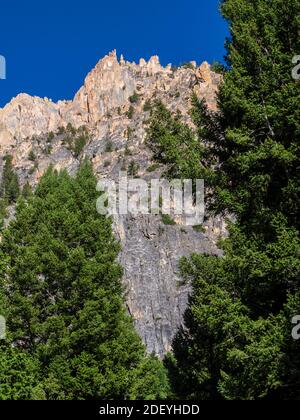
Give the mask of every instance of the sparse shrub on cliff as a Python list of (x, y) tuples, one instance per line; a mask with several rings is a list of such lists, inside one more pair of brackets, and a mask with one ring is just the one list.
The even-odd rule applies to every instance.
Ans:
[(62, 144), (67, 145), (68, 148), (72, 153), (75, 158), (78, 158), (82, 152), (87, 143), (89, 139), (88, 133), (86, 127), (82, 126), (77, 129), (76, 129), (69, 124), (68, 125), (67, 133), (64, 137), (62, 141)]
[(137, 103), (139, 101), (140, 95), (135, 91), (133, 95), (129, 97), (129, 100), (131, 104)]
[(55, 136), (53, 132), (51, 131), (48, 135), (48, 141), (51, 142), (54, 138)]
[(151, 107), (151, 102), (149, 99), (145, 101), (143, 108), (144, 112), (146, 112), (151, 111), (152, 105)]
[(133, 160), (129, 163), (128, 170), (128, 175), (132, 176), (134, 177), (138, 175), (138, 172), (140, 167), (139, 163), (138, 163)]
[(76, 128), (74, 127), (73, 126), (71, 123), (68, 123), (66, 129), (67, 132), (74, 136), (76, 133)]
[(59, 135), (63, 135), (65, 132), (66, 131), (64, 127), (62, 126), (58, 127), (57, 135), (58, 134)]
[(129, 147), (128, 144), (126, 144), (125, 149), (125, 156), (131, 156), (132, 154), (132, 152)]
[(46, 155), (50, 155), (52, 151), (53, 148), (51, 144), (47, 144), (44, 150), (44, 152)]
[(173, 115), (161, 101), (156, 101), (153, 106), (149, 122), (149, 126), (147, 130), (147, 143), (153, 152), (154, 159), (162, 163), (167, 164), (166, 168), (169, 176), (189, 179), (196, 178), (202, 179), (205, 171), (204, 165), (202, 166), (203, 157), (205, 148), (203, 143), (198, 139), (196, 133), (187, 125), (182, 122), (179, 113)]
[(28, 173), (29, 175), (33, 175), (34, 173), (38, 168), (38, 163), (39, 162), (35, 161), (33, 166), (29, 169)]
[(28, 158), (30, 161), (35, 162), (37, 158), (33, 150), (32, 149), (29, 153)]
[(105, 148), (105, 152), (107, 153), (111, 153), (113, 150), (113, 146), (112, 142), (108, 141), (106, 144)]
[(152, 172), (156, 171), (159, 167), (160, 165), (157, 163), (155, 163), (151, 165), (147, 168), (147, 172)]
[(131, 139), (134, 133), (134, 129), (130, 127), (128, 127), (126, 131), (126, 137), (128, 141)]
[(195, 67), (193, 63), (191, 62), (184, 62), (186, 63), (182, 63), (181, 66), (182, 68), (187, 69), (195, 69)]
[(170, 215), (166, 214), (161, 214), (161, 218), (162, 222), (166, 225), (176, 225), (176, 223), (174, 219), (172, 219), (172, 217)]
[(83, 150), (87, 142), (87, 138), (83, 135), (79, 136), (80, 137), (75, 138), (74, 144), (72, 149), (75, 157), (79, 157), (79, 156)]
[(132, 119), (134, 115), (135, 111), (133, 106), (132, 105), (128, 108), (130, 109), (127, 111), (126, 115), (128, 119)]
[(203, 225), (194, 225), (193, 228), (196, 232), (203, 233), (205, 233), (205, 229)]

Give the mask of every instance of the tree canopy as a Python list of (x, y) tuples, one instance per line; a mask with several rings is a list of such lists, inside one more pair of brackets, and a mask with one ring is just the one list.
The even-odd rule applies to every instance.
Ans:
[(18, 200), (16, 218), (3, 233), (0, 251), (6, 262), (2, 267), (0, 284), (1, 312), (6, 314), (8, 336), (1, 347), (0, 399), (73, 399), (162, 398), (168, 394), (168, 384), (166, 374), (161, 362), (154, 357), (146, 355), (145, 349), (134, 329), (132, 321), (125, 309), (123, 287), (121, 281), (122, 269), (116, 260), (120, 247), (112, 232), (111, 220), (99, 215), (96, 210), (96, 181), (90, 164), (85, 162), (73, 179), (66, 171), (58, 172), (51, 167), (41, 179), (33, 195)]
[[(195, 178), (202, 174), (207, 186), (207, 204), (212, 214), (234, 215), (235, 223), (228, 222), (229, 238), (219, 243), (225, 254), (222, 258), (207, 256), (195, 256), (182, 262), (182, 275), (192, 282), (193, 290), (185, 317), (185, 328), (179, 332), (174, 342), (174, 358), (170, 359), (173, 382), (178, 394), (187, 398), (225, 399), (300, 398), (300, 343), (291, 339), (292, 317), (299, 313), (300, 271), (299, 207), (300, 177), (300, 95), (299, 82), (292, 79), (293, 57), (300, 52), (300, 0), (227, 0), (222, 2), (221, 9), (230, 26), (230, 37), (227, 43), (227, 66), (218, 95), (218, 112), (209, 111), (204, 102), (194, 96), (191, 114), (195, 126), (194, 135), (199, 145), (185, 153), (181, 135), (183, 128), (177, 131), (172, 128), (182, 126), (178, 118), (163, 110), (158, 121), (154, 113), (149, 129), (149, 140), (153, 145), (156, 158), (177, 167), (179, 176), (186, 177), (185, 167), (190, 167), (189, 176)], [(166, 125), (166, 116), (173, 121)]]

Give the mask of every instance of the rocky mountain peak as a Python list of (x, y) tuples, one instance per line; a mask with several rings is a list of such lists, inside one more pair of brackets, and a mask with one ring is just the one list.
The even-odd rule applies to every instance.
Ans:
[[(141, 58), (138, 64), (126, 61), (122, 55), (119, 61), (115, 49), (100, 60), (85, 79), (84, 84), (79, 90), (72, 101), (60, 101), (56, 103), (47, 98), (33, 97), (24, 93), (20, 94), (16, 97), (0, 111), (0, 146), (10, 147), (17, 141), (21, 141), (29, 137), (56, 130), (61, 126), (65, 126), (69, 123), (77, 127), (84, 125), (97, 125), (107, 115), (117, 108), (126, 106), (130, 97), (138, 90), (142, 91), (144, 96), (150, 98), (161, 91), (171, 91), (184, 84), (184, 88), (193, 87), (198, 95), (207, 98), (209, 104), (214, 107), (214, 95), (220, 80), (219, 76), (212, 72), (209, 64), (205, 62), (197, 69), (195, 61), (190, 68), (179, 68), (175, 73), (170, 65), (163, 67), (160, 63), (158, 56), (153, 56), (147, 61)], [(189, 80), (190, 86), (186, 85)]]
[[(222, 77), (214, 72), (206, 61), (198, 67), (194, 61), (178, 68), (161, 65), (158, 56), (153, 56), (147, 61), (142, 58), (138, 64), (126, 61), (122, 55), (119, 60), (116, 51), (112, 51), (98, 62), (94, 69), (90, 72), (72, 101), (59, 101), (55, 103), (46, 98), (33, 97), (23, 93), (12, 99), (0, 112), (0, 182), (4, 155), (11, 154), (21, 185), (28, 183), (35, 185), (50, 163), (57, 169), (65, 168), (74, 174), (83, 158), (90, 159), (98, 177), (116, 179), (120, 171), (133, 167), (140, 178), (159, 177), (164, 170), (152, 161), (152, 154), (145, 141), (147, 124), (150, 115), (149, 106), (156, 100), (161, 100), (173, 113), (180, 111), (184, 121), (191, 125), (189, 110), (193, 93), (206, 100), (210, 109), (216, 109), (216, 93)], [(223, 220), (208, 220), (200, 233), (191, 227), (165, 226), (159, 216), (130, 216), (115, 218), (114, 229), (122, 245), (120, 260), (124, 268), (124, 282), (128, 291), (127, 306), (135, 321), (136, 327), (149, 351), (162, 355), (170, 349), (172, 338), (182, 321), (190, 286), (182, 283), (178, 272), (178, 263), (181, 256), (188, 255), (192, 252), (219, 254), (215, 241), (225, 232)]]

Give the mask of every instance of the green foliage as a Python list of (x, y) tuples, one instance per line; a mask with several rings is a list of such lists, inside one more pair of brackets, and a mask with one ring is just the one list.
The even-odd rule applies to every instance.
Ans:
[(139, 101), (139, 97), (140, 97), (138, 93), (135, 91), (133, 95), (129, 97), (129, 100), (131, 104), (137, 103)]
[(176, 222), (172, 219), (170, 215), (166, 214), (161, 214), (161, 218), (162, 222), (166, 225), (176, 225)]
[[(204, 178), (207, 186), (206, 202), (211, 211), (218, 214), (235, 214), (235, 224), (229, 224), (229, 238), (221, 243), (224, 254), (223, 258), (198, 256), (183, 260), (181, 268), (185, 282), (192, 281), (193, 291), (185, 318), (185, 328), (179, 332), (174, 342), (175, 359), (169, 360), (170, 374), (174, 388), (180, 397), (206, 399), (300, 399), (300, 342), (291, 338), (291, 318), (299, 312), (300, 246), (299, 230), (300, 198), (299, 168), (300, 144), (300, 92), (291, 76), (292, 58), (300, 52), (300, 4), (298, 0), (276, 0), (271, 2), (264, 0), (224, 0), (222, 4), (222, 13), (229, 22), (231, 37), (227, 44), (227, 69), (218, 96), (218, 112), (209, 111), (204, 102), (194, 97), (191, 115), (195, 126), (195, 144), (207, 144), (206, 150), (199, 150), (191, 143), (192, 154), (182, 148), (182, 135), (170, 114), (160, 106), (160, 114), (155, 114), (149, 129), (155, 155), (158, 159), (178, 169), (178, 177)], [(184, 161), (188, 171), (180, 165)]]
[(275, 0), (271, 6), (267, 0), (257, 0), (253, 2), (226, 0), (222, 7), (223, 14), (230, 24), (232, 41), (228, 46), (227, 61), (232, 70), (225, 74), (225, 78), (219, 94), (220, 115), (218, 119), (221, 136), (213, 141), (212, 150), (217, 160), (221, 160), (221, 169), (216, 190), (216, 207), (227, 208), (236, 213), (243, 224), (251, 229), (267, 230), (274, 212), (281, 211), (291, 224), (299, 229), (300, 202), (299, 197), (300, 187), (299, 180), (300, 92), (291, 76), (292, 57), (300, 51), (299, 24), (300, 5), (298, 0)]
[(29, 169), (28, 173), (29, 175), (33, 175), (34, 173), (38, 168), (38, 164), (36, 161), (33, 166)]
[(65, 132), (66, 131), (64, 127), (62, 126), (61, 125), (58, 129), (57, 134), (59, 135), (63, 135)]
[(67, 134), (64, 138), (63, 143), (67, 144), (68, 148), (72, 153), (75, 158), (79, 158), (87, 143), (88, 143), (89, 137), (85, 126), (80, 127), (76, 129), (69, 123), (66, 130)]
[(22, 197), (27, 200), (28, 199), (31, 197), (32, 197), (32, 189), (28, 181), (24, 184), (22, 191)]
[(205, 233), (205, 227), (204, 229), (203, 225), (194, 225), (193, 228), (196, 232), (203, 233)]
[[(220, 279), (220, 286), (211, 278), (220, 276), (222, 272), (222, 262), (214, 257), (204, 257), (202, 261), (200, 255), (196, 261), (197, 267), (190, 267), (190, 271), (186, 272), (194, 277), (194, 269), (197, 273), (193, 285), (193, 294), (190, 300), (189, 308), (185, 315), (185, 324), (187, 329), (180, 331), (173, 344), (176, 361), (173, 368), (180, 379), (177, 384), (180, 394), (187, 398), (198, 399), (245, 399), (250, 400), (263, 398), (282, 385), (280, 374), (283, 353), (281, 348), (284, 340), (284, 332), (281, 325), (280, 317), (252, 320), (249, 316), (247, 308), (241, 301), (223, 287)], [(199, 274), (202, 267), (205, 274)]]
[(0, 400), (20, 400), (43, 399), (43, 392), (39, 392), (39, 384), (37, 378), (38, 378), (39, 368), (38, 361), (27, 353), (8, 345), (2, 341), (0, 341)]
[(201, 178), (203, 174), (204, 168), (201, 163), (201, 155), (204, 149), (203, 145), (197, 139), (192, 129), (180, 121), (180, 114), (173, 116), (169, 110), (165, 106), (162, 102), (158, 101), (154, 104), (151, 116), (150, 123), (147, 132), (147, 142), (154, 154), (154, 157), (157, 161), (168, 165), (168, 175), (174, 178), (178, 177), (189, 178), (196, 177)]
[(126, 137), (128, 141), (131, 139), (134, 133), (134, 129), (133, 128), (129, 126), (126, 131)]
[(0, 199), (0, 230), (2, 227), (4, 218), (7, 217), (7, 204), (6, 200)]
[(127, 171), (127, 164), (126, 159), (123, 159), (121, 166), (121, 171)]
[(155, 164), (151, 164), (147, 169), (147, 172), (152, 172), (156, 171), (159, 167), (160, 165), (157, 163), (153, 163)]
[(144, 113), (145, 112), (151, 111), (152, 107), (151, 101), (148, 99), (147, 99), (144, 104), (143, 109)]
[(17, 206), (16, 220), (4, 231), (0, 247), (1, 261), (5, 261), (0, 267), (0, 304), (4, 302), (8, 333), (5, 350), (1, 346), (0, 361), (0, 399), (98, 399), (162, 397), (167, 393), (168, 387), (165, 371), (158, 360), (148, 358), (139, 338), (134, 330), (131, 318), (126, 313), (124, 302), (124, 291), (121, 281), (122, 269), (116, 260), (120, 248), (112, 233), (111, 220), (99, 215), (96, 210), (96, 182), (90, 163), (84, 162), (74, 179), (64, 171), (58, 173), (50, 168), (41, 179), (33, 196), (27, 202), (20, 200)]
[(111, 153), (113, 150), (113, 146), (111, 142), (107, 142), (105, 148), (105, 152), (107, 153)]
[(51, 131), (48, 135), (48, 141), (51, 142), (55, 137), (54, 133)]
[(11, 155), (7, 155), (4, 159), (5, 164), (4, 165), (3, 173), (2, 177), (1, 192), (0, 196), (6, 200), (10, 204), (14, 203), (17, 199), (20, 193), (20, 190), (18, 177), (14, 170), (12, 163), (13, 159)]
[(139, 368), (135, 371), (133, 383), (130, 392), (130, 399), (137, 400), (143, 399), (148, 400), (162, 400), (168, 398), (170, 392), (170, 388), (168, 380), (166, 373), (166, 369), (164, 368), (162, 363), (154, 356), (150, 355), (140, 364)]
[(133, 160), (131, 161), (130, 162), (128, 168), (128, 174), (129, 176), (133, 176), (134, 177), (138, 175), (138, 173), (140, 166), (138, 163)]
[[(185, 319), (186, 328), (178, 334), (174, 343), (174, 350), (181, 386), (178, 392), (192, 398), (256, 399), (278, 395), (285, 396), (290, 386), (292, 392), (295, 382), (295, 372), (300, 372), (299, 358), (292, 358), (286, 351), (288, 343), (299, 350), (299, 343), (292, 343), (291, 334), (291, 318), (297, 313), (296, 304), (287, 316), (286, 305), (293, 297), (293, 290), (299, 290), (300, 266), (300, 241), (296, 231), (279, 225), (277, 229), (277, 238), (272, 243), (264, 244), (264, 252), (260, 243), (251, 238), (247, 239), (238, 226), (232, 226), (230, 230), (230, 238), (223, 242), (224, 258), (201, 256), (196, 255), (189, 259), (182, 260), (181, 267), (182, 275), (185, 281), (192, 281), (193, 293)], [(285, 291), (289, 287), (288, 300)]]
[(182, 63), (181, 66), (182, 68), (187, 69), (195, 69), (195, 67), (193, 63), (191, 62), (184, 62), (186, 63)]
[(211, 70), (216, 73), (223, 74), (226, 72), (226, 68), (224, 64), (223, 64), (218, 61), (214, 61), (211, 66)]
[(133, 106), (131, 105), (129, 108), (129, 109), (126, 114), (126, 115), (128, 119), (132, 119), (134, 115), (134, 113), (135, 111)]
[(80, 155), (84, 148), (87, 142), (87, 138), (84, 136), (80, 136), (76, 138), (74, 142), (74, 146), (73, 146), (72, 150), (75, 156), (77, 157)]
[(129, 156), (132, 155), (132, 152), (129, 147), (127, 143), (126, 145), (125, 148), (125, 156)]
[(30, 161), (35, 162), (36, 160), (36, 156), (33, 150), (32, 149), (29, 153), (28, 158)]

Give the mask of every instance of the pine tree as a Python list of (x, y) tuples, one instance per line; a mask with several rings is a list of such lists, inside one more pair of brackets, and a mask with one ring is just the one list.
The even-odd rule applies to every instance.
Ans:
[(181, 122), (181, 117), (180, 113), (173, 115), (161, 101), (156, 101), (152, 106), (150, 122), (147, 132), (147, 142), (153, 153), (153, 158), (167, 166), (167, 175), (173, 178), (178, 177), (186, 178), (197, 177), (202, 177), (203, 171), (203, 167), (199, 161), (199, 157), (204, 151), (203, 144), (200, 143), (192, 129), (185, 124)]
[[(208, 146), (204, 152), (198, 154), (198, 168), (205, 159), (209, 167), (202, 172), (212, 194), (208, 194), (210, 209), (217, 213), (235, 215), (235, 224), (229, 223), (230, 238), (220, 243), (224, 251), (224, 258), (199, 256), (183, 262), (182, 274), (192, 281), (193, 291), (185, 318), (186, 328), (179, 332), (174, 342), (173, 379), (178, 393), (188, 398), (225, 398), (229, 399), (300, 398), (300, 342), (291, 339), (292, 317), (299, 312), (300, 268), (299, 207), (300, 107), (300, 91), (298, 82), (292, 78), (292, 58), (300, 52), (300, 0), (227, 0), (222, 2), (222, 12), (229, 23), (231, 36), (228, 42), (227, 70), (218, 95), (219, 110), (216, 114), (208, 110), (205, 104), (194, 98), (193, 120), (196, 126), (199, 142), (205, 142)], [(164, 140), (158, 146), (163, 150)], [(183, 153), (176, 160), (183, 160)]]
[(25, 199), (29, 199), (32, 195), (32, 190), (31, 186), (28, 181), (24, 184), (22, 191), (22, 197)]
[(299, 181), (300, 91), (298, 83), (291, 76), (293, 66), (292, 59), (300, 51), (300, 0), (255, 0), (251, 2), (246, 1), (228, 0), (223, 3), (222, 12), (229, 22), (231, 30), (231, 41), (228, 47), (227, 61), (231, 69), (226, 75), (218, 97), (220, 113), (219, 120), (223, 135), (213, 143), (214, 153), (221, 163), (220, 185), (217, 192), (217, 200), (220, 207), (229, 209), (239, 216), (242, 225), (265, 235), (270, 225), (274, 213), (280, 212), (286, 217), (289, 223), (299, 229), (299, 196), (300, 186)]
[[(148, 374), (153, 378), (153, 360), (145, 354), (145, 350), (133, 327), (132, 321), (125, 311), (123, 287), (121, 281), (122, 269), (116, 260), (120, 248), (112, 233), (111, 220), (99, 215), (96, 210), (96, 181), (90, 164), (85, 162), (73, 180), (65, 171), (58, 173), (51, 168), (41, 179), (33, 196), (27, 202), (20, 198), (17, 208), (16, 219), (3, 234), (1, 249), (8, 262), (4, 265), (0, 289), (7, 302), (7, 325), (10, 340), (15, 350), (21, 350), (36, 362), (37, 370), (32, 395), (43, 395), (47, 399), (85, 399), (124, 398), (165, 397), (168, 391), (165, 373), (160, 361), (156, 360), (157, 366), (161, 366), (160, 379), (149, 381)], [(136, 387), (137, 372), (143, 372), (138, 391)], [(3, 384), (11, 380), (0, 377)]]
[(18, 177), (14, 170), (12, 163), (13, 159), (11, 155), (7, 155), (4, 159), (5, 162), (2, 176), (1, 193), (1, 197), (7, 200), (9, 204), (14, 203), (18, 197), (20, 193)]

